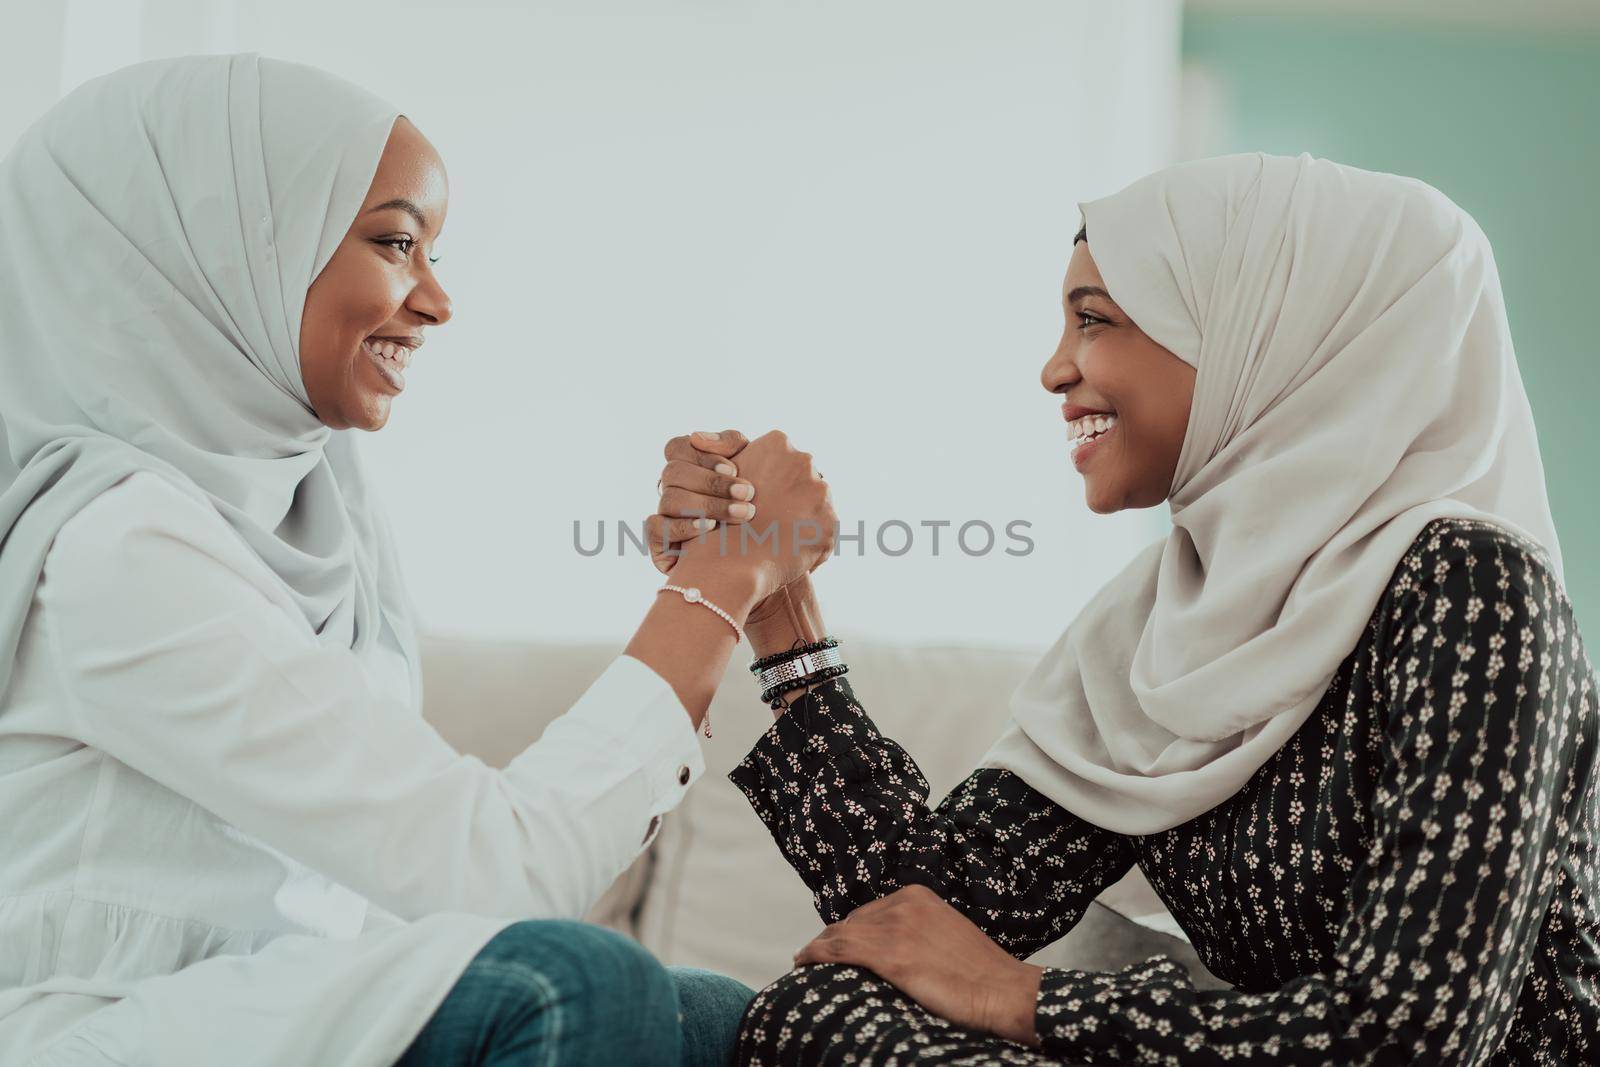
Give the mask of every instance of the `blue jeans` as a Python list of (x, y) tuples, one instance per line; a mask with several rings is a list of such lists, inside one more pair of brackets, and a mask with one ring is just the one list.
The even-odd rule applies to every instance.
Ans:
[(754, 991), (732, 979), (703, 970), (665, 967), (632, 939), (602, 927), (564, 919), (515, 922), (498, 933), (476, 956), (395, 1067), (619, 1067), (679, 1066), (708, 1067), (731, 1064), (739, 1021)]

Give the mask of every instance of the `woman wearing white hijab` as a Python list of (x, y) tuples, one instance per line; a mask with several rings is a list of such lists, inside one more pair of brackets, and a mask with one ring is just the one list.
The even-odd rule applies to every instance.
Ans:
[[(877, 731), (845, 679), (825, 681), (793, 699), (732, 775), (808, 887), (828, 928), (795, 957), (800, 968), (760, 993), (742, 1022), (740, 1061), (753, 1064), (822, 1062), (847, 1047), (860, 1063), (1571, 1063), (1600, 1061), (1600, 819), (1595, 782), (1597, 684), (1566, 595), (1531, 412), (1520, 380), (1489, 243), (1467, 214), (1422, 182), (1312, 159), (1250, 154), (1179, 164), (1087, 204), (1063, 291), (1069, 326), (1041, 376), (1082, 443), (1072, 454), (1094, 513), (1169, 503), (1174, 527), (1101, 588), (1012, 697), (1013, 721), (971, 775), (934, 810), (913, 759)], [(1237, 989), (1196, 991), (1181, 967), (1162, 957), (1112, 975), (1039, 968), (1022, 961), (1072, 928), (1093, 898), (1137, 863), (1211, 971)], [(783, 594), (793, 608), (752, 639), (757, 654), (821, 635), (821, 615), (804, 578)]]
[[(623, 935), (575, 922), (647, 844), (704, 766), (694, 735), (752, 604), (824, 555), (827, 545), (751, 559), (695, 553), (678, 561), (705, 599), (658, 595), (630, 645), (567, 713), (501, 772), (453, 751), (422, 718), (416, 634), (389, 532), (363, 474), (350, 430), (381, 428), (424, 332), (447, 321), (451, 307), (428, 258), (447, 209), (444, 169), (432, 147), (390, 104), (319, 70), (245, 54), (147, 62), (89, 82), (53, 107), (0, 162), (0, 730), (0, 1060), (17, 1065), (359, 1065), (540, 1062), (604, 1065), (725, 1061), (748, 990), (716, 975), (666, 970)], [(826, 487), (779, 434), (744, 451), (745, 474), (761, 481), (763, 514), (832, 522)]]

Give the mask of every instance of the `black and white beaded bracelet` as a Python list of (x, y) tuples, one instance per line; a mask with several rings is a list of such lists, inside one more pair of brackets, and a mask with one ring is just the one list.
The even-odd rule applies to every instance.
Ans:
[(848, 665), (841, 663), (831, 667), (824, 668), (813, 674), (797, 680), (779, 683), (761, 693), (761, 700), (775, 710), (783, 706), (781, 698), (785, 693), (837, 677), (848, 673)]
[(815, 650), (792, 650), (783, 658), (759, 671), (757, 681), (759, 688), (765, 691), (777, 686), (796, 682), (814, 675), (823, 670), (840, 665), (844, 662), (836, 640), (829, 645)]
[(751, 673), (759, 676), (762, 671), (773, 665), (788, 659), (794, 658), (802, 654), (819, 652), (824, 650), (839, 647), (839, 640), (830, 636), (816, 641), (799, 645), (758, 658), (748, 665)]
[(750, 664), (751, 672), (756, 675), (762, 701), (775, 709), (783, 705), (777, 698), (784, 692), (842, 675), (848, 671), (839, 648), (839, 641), (831, 636), (818, 641), (806, 643), (759, 658)]

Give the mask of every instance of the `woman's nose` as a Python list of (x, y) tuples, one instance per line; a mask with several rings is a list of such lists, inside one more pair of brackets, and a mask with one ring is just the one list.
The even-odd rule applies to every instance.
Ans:
[(452, 303), (447, 293), (435, 278), (430, 277), (414, 290), (408, 304), (413, 310), (429, 319), (431, 325), (441, 325), (449, 321), (452, 315)]
[(1076, 378), (1076, 367), (1067, 351), (1066, 344), (1061, 344), (1043, 366), (1040, 377), (1043, 388), (1052, 394), (1064, 392)]

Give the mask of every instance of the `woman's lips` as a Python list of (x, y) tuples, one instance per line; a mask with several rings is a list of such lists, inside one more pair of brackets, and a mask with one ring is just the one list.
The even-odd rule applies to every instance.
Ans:
[(397, 394), (403, 391), (405, 387), (404, 370), (409, 361), (410, 351), (404, 347), (388, 342), (375, 341), (368, 339), (362, 342), (362, 348), (386, 384)]
[(1071, 459), (1076, 469), (1081, 472), (1088, 461), (1105, 440), (1115, 434), (1119, 428), (1120, 423), (1112, 426), (1106, 431), (1074, 448), (1071, 453)]

